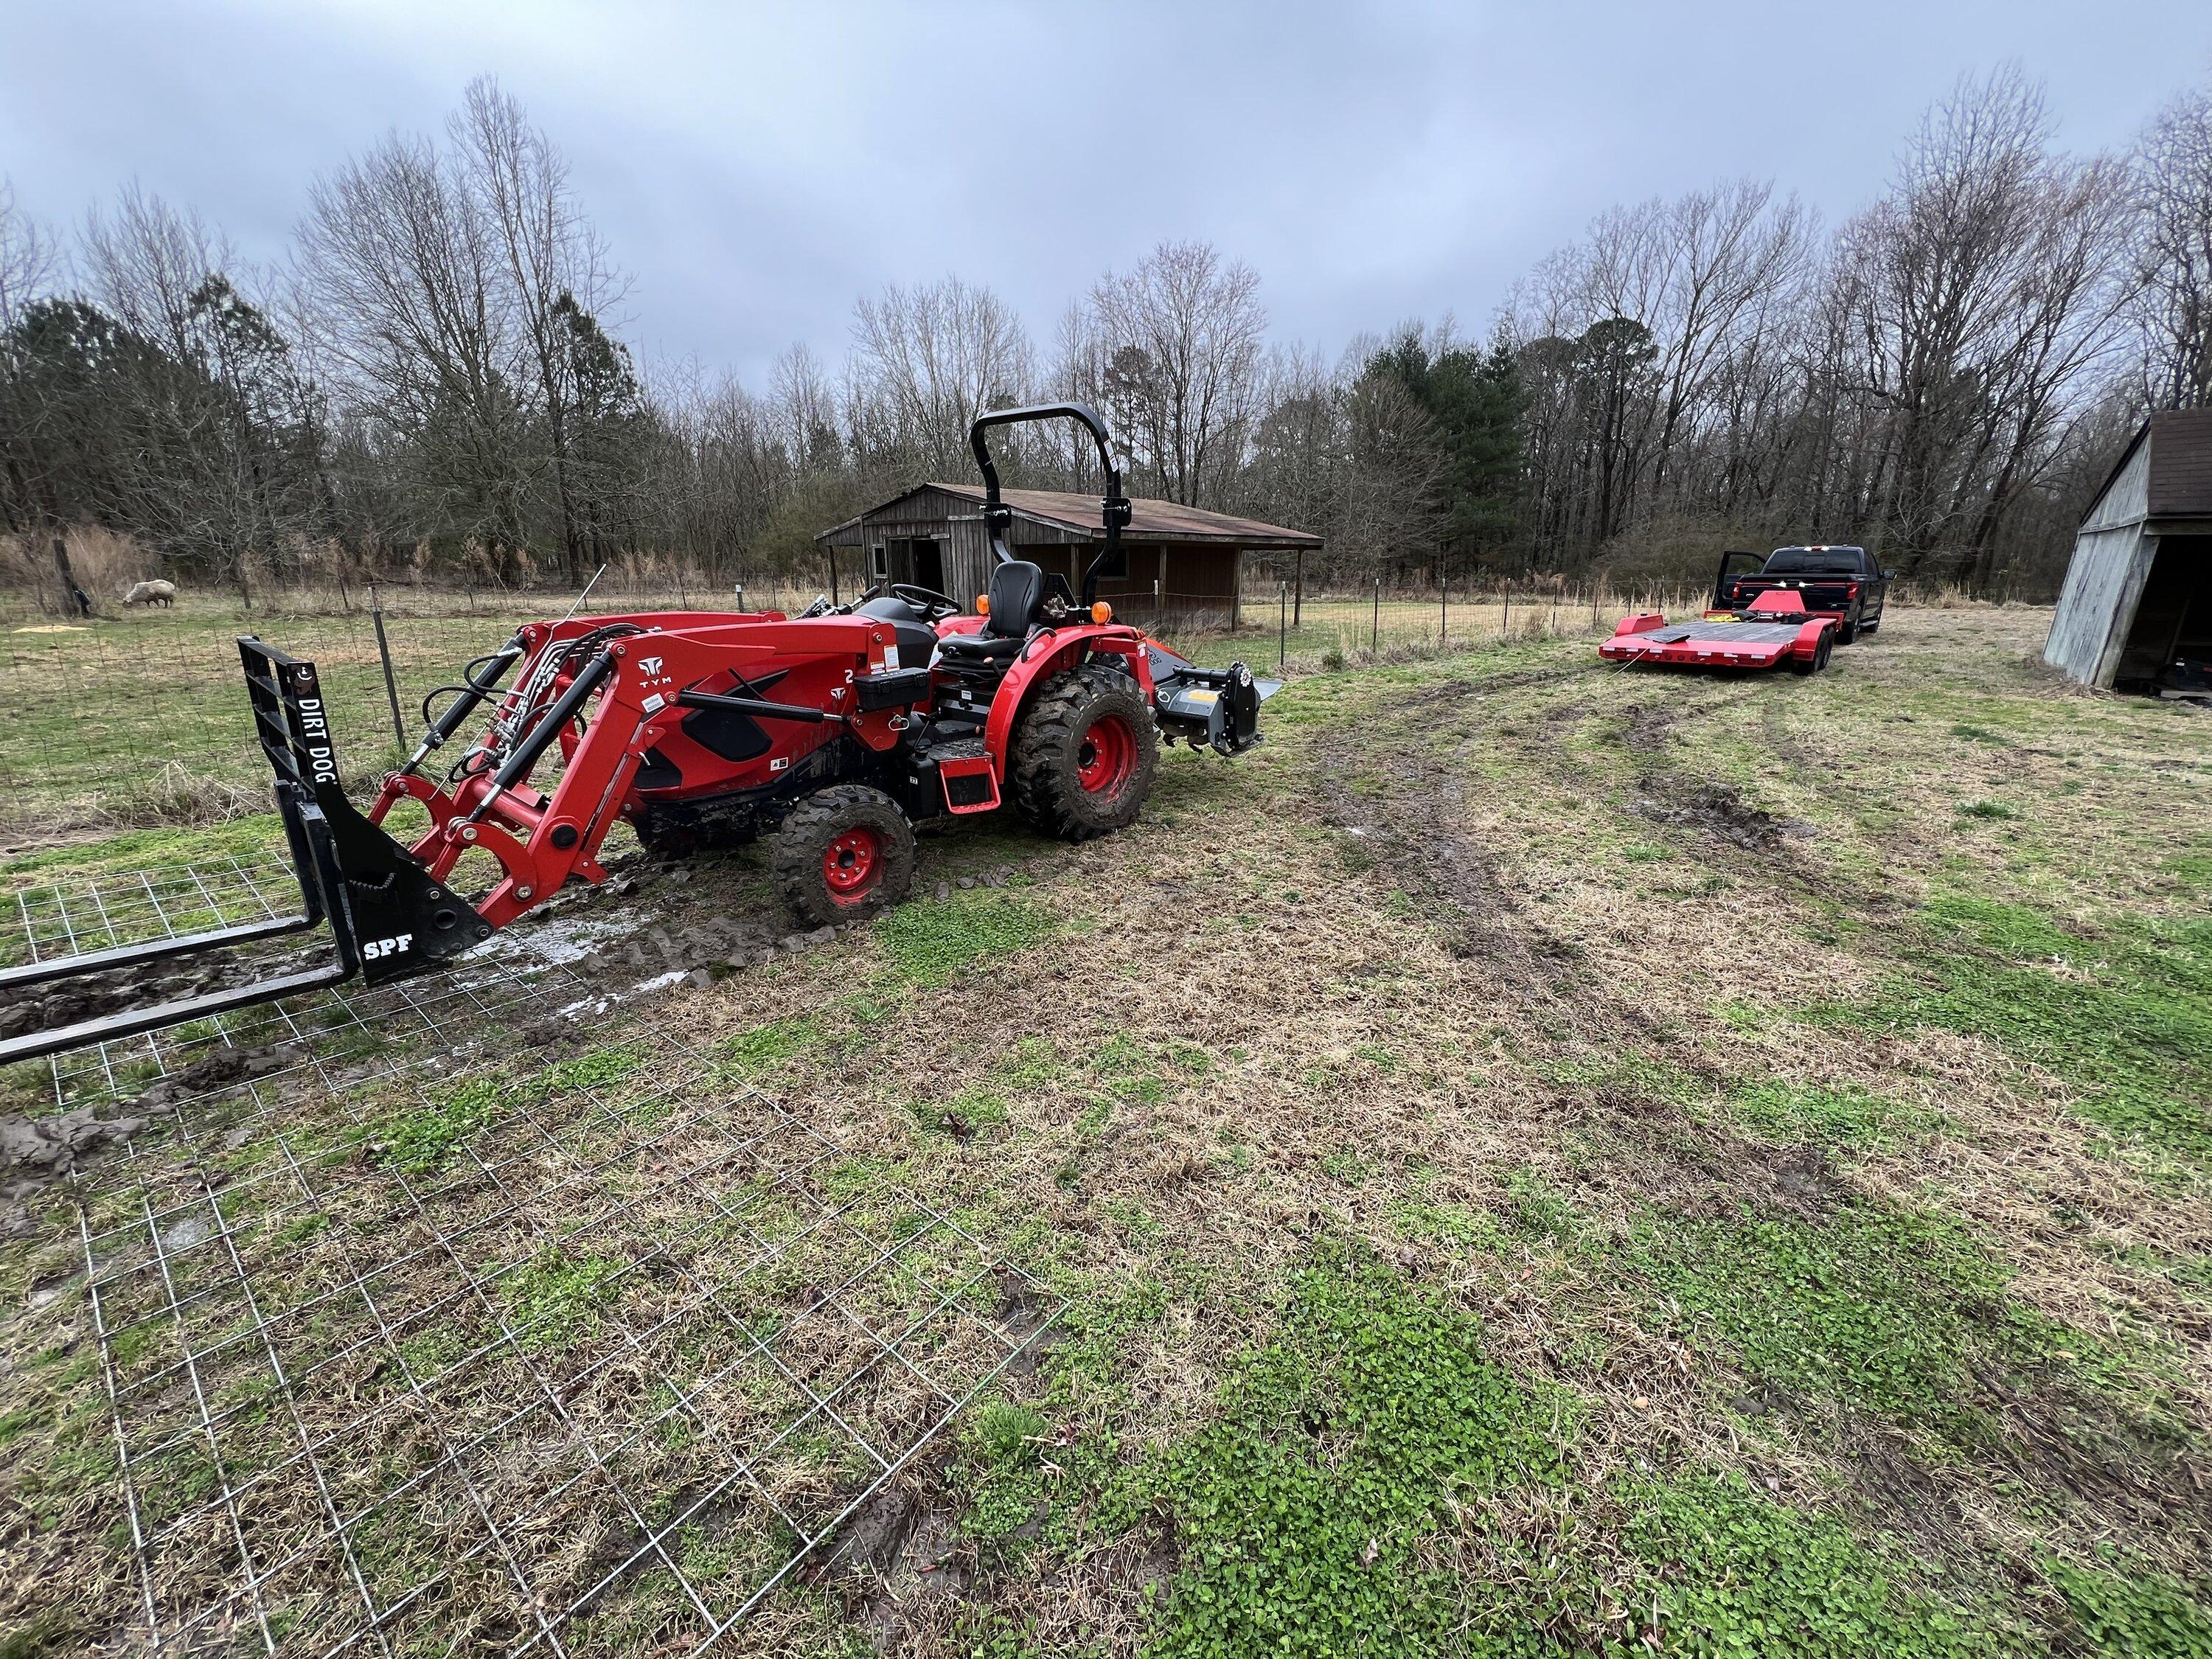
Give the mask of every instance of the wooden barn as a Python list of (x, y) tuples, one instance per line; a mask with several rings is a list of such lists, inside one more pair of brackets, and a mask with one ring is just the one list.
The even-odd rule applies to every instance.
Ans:
[[(1319, 536), (1150, 498), (1134, 497), (1116, 566), (1102, 573), (1097, 593), (1133, 622), (1170, 618), (1186, 626), (1234, 625), (1239, 619), (1239, 569), (1246, 551), (1303, 552), (1322, 546)], [(981, 485), (924, 483), (816, 538), (832, 556), (838, 550), (862, 550), (868, 580), (914, 583), (970, 604), (988, 585), (991, 559), (981, 513), (986, 494)], [(1001, 496), (1014, 515), (1008, 540), (1016, 555), (1063, 574), (1075, 589), (1103, 540), (1101, 497), (1073, 493), (1007, 489)]]
[(2203, 676), (2212, 659), (2212, 409), (2156, 412), (2138, 429), (2081, 523), (2044, 654), (2046, 661), (2078, 681), (2098, 687), (2154, 694), (2203, 693)]

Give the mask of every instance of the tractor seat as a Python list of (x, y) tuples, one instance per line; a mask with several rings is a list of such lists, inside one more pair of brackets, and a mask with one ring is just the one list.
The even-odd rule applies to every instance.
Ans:
[(940, 659), (946, 667), (998, 675), (1013, 662), (1034, 623), (1045, 592), (1043, 574), (1038, 566), (1030, 562), (1010, 561), (995, 568), (988, 589), (988, 607), (982, 629), (977, 633), (946, 636), (939, 643)]
[(948, 635), (938, 641), (941, 657), (949, 664), (1000, 666), (1011, 665), (1024, 643), (1021, 637), (1002, 637), (980, 633)]

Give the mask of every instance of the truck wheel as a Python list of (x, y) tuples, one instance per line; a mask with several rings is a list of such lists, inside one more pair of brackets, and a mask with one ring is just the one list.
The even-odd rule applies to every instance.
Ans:
[(770, 859), (772, 877), (785, 903), (799, 917), (818, 927), (868, 917), (902, 901), (911, 888), (916, 848), (911, 823), (896, 803), (881, 791), (864, 786), (841, 784), (808, 796), (787, 818), (775, 836)]
[(1012, 803), (1024, 818), (1042, 831), (1069, 842), (1081, 842), (1121, 829), (1137, 818), (1152, 785), (1158, 755), (1158, 732), (1143, 696), (1129, 677), (1098, 665), (1087, 665), (1048, 681), (1020, 718), (1010, 750), (1007, 774)]
[(1836, 644), (1849, 645), (1856, 642), (1860, 632), (1860, 611), (1847, 611), (1834, 631), (1834, 641)]

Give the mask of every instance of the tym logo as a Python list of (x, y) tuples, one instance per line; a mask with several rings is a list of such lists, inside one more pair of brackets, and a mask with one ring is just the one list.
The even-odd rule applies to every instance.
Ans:
[(665, 659), (658, 655), (640, 659), (639, 667), (642, 675), (648, 678), (658, 678), (661, 673)]
[(412, 933), (404, 933), (397, 936), (368, 941), (363, 945), (362, 953), (364, 960), (375, 960), (404, 952), (411, 946)]

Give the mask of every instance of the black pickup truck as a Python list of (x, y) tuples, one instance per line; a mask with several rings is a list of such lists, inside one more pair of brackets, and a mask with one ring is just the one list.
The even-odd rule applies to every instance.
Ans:
[[(1838, 622), (1837, 643), (1844, 644), (1879, 629), (1892, 573), (1881, 569), (1875, 558), (1859, 546), (1789, 546), (1775, 550), (1761, 562), (1756, 554), (1735, 550), (1723, 554), (1717, 576), (1713, 597), (1713, 609), (1740, 611), (1763, 592), (1777, 589), (1796, 590), (1808, 613), (1835, 617)], [(1731, 565), (1741, 559), (1759, 565), (1756, 570), (1731, 575)]]

